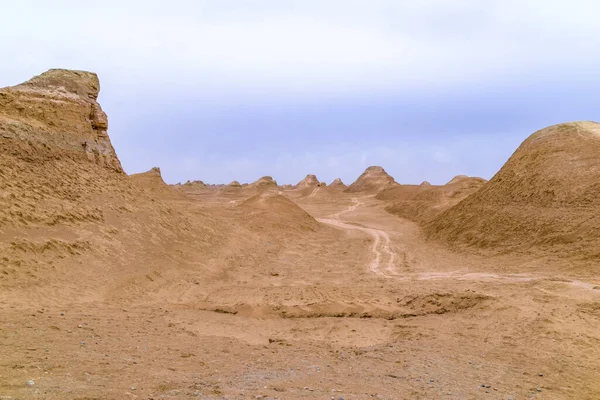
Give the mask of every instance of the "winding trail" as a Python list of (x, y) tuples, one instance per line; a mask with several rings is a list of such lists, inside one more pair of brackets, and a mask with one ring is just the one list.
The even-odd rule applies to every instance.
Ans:
[[(393, 249), (389, 234), (383, 230), (364, 226), (348, 221), (341, 220), (342, 216), (351, 212), (363, 204), (357, 198), (353, 198), (351, 206), (326, 218), (316, 218), (320, 222), (344, 230), (357, 230), (363, 232), (372, 238), (371, 250), (373, 258), (366, 268), (380, 278), (391, 278), (399, 280), (441, 280), (450, 279), (460, 281), (499, 282), (527, 282), (552, 280), (551, 277), (534, 275), (526, 273), (518, 274), (502, 274), (479, 272), (454, 271), (450, 272), (427, 272), (411, 273), (398, 271), (397, 266), (399, 257), (397, 252)], [(598, 284), (591, 282), (565, 279), (564, 283), (577, 288), (587, 290), (598, 289)], [(403, 252), (405, 258), (407, 253)]]
[(395, 265), (397, 258), (397, 254), (392, 250), (390, 237), (385, 231), (377, 229), (349, 223), (340, 220), (341, 215), (354, 211), (361, 203), (355, 197), (351, 206), (346, 209), (332, 215), (328, 218), (317, 218), (317, 221), (330, 225), (337, 228), (348, 230), (358, 230), (363, 232), (370, 236), (374, 240), (371, 249), (373, 255), (373, 259), (367, 268), (375, 274), (382, 277), (389, 277), (397, 275)]

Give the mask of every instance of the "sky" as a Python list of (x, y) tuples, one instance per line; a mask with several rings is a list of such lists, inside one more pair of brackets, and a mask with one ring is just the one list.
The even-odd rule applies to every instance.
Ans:
[(295, 183), (309, 173), (328, 183), (338, 177), (350, 184), (370, 165), (382, 165), (399, 183), (445, 183), (458, 174), (491, 178), (526, 137), (547, 125), (576, 120), (600, 120), (600, 3), (595, 0), (175, 0), (165, 1), (142, 0), (88, 2), (64, 0), (2, 0), (0, 29), (0, 87), (18, 84), (53, 67), (96, 71), (101, 81), (100, 103), (109, 117), (109, 136), (127, 173), (143, 172), (157, 165), (168, 183), (202, 180), (208, 183), (250, 182), (269, 174), (280, 183)]

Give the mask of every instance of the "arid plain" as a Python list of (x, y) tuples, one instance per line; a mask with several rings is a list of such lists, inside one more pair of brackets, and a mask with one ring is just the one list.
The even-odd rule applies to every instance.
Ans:
[(312, 174), (294, 185), (280, 185), (268, 176), (247, 184), (208, 185), (199, 180), (167, 186), (158, 168), (140, 174), (126, 175), (108, 137), (108, 119), (96, 101), (100, 88), (97, 75), (82, 71), (51, 70), (21, 85), (0, 89), (0, 399), (430, 399), (599, 399), (600, 389), (600, 124), (586, 121), (546, 127), (528, 137), (491, 181), (459, 175), (443, 186), (398, 184), (382, 167), (370, 167), (348, 187), (339, 180), (327, 185)]

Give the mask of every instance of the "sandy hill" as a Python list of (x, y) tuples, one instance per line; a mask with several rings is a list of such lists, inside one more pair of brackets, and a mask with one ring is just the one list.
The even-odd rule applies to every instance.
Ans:
[(271, 190), (276, 190), (278, 189), (278, 185), (276, 181), (270, 176), (264, 176), (259, 179), (251, 184), (250, 184), (248, 188), (254, 189), (258, 191)]
[(88, 291), (108, 290), (105, 283), (141, 274), (152, 268), (164, 268), (166, 249), (178, 248), (181, 235), (198, 240), (198, 249), (212, 241), (205, 228), (192, 224), (188, 218), (169, 205), (155, 200), (150, 192), (140, 187), (135, 181), (151, 182), (151, 186), (163, 183), (155, 170), (130, 179), (124, 172), (107, 135), (108, 121), (97, 101), (100, 85), (96, 75), (87, 71), (51, 70), (21, 85), (0, 89), (0, 252), (3, 258), (0, 268), (0, 291), (5, 295), (17, 287), (22, 296), (35, 298), (61, 287), (53, 301), (70, 298), (75, 291), (80, 296)]
[(235, 181), (230, 182), (227, 186), (231, 188), (241, 188), (242, 186), (239, 182), (234, 180)]
[(319, 225), (315, 219), (291, 200), (284, 196), (272, 193), (262, 193), (251, 197), (240, 204), (236, 207), (243, 212), (243, 221), (256, 230), (274, 232), (299, 230), (304, 231), (308, 230), (313, 231), (317, 229)]
[(430, 237), (447, 241), (459, 245), (506, 251), (520, 250), (529, 252), (541, 249), (561, 255), (600, 258), (600, 232), (597, 228), (600, 224), (600, 124), (592, 122), (575, 122), (551, 126), (536, 132), (525, 140), (496, 175), (478, 191), (442, 214), (427, 227), (427, 232)]
[(312, 188), (316, 187), (320, 185), (320, 183), (316, 176), (311, 174), (308, 174), (305, 178), (298, 182), (297, 186), (295, 187), (299, 189), (308, 188)]
[(427, 182), (422, 183), (419, 185), (398, 185), (384, 190), (376, 196), (377, 199), (385, 201), (389, 203), (386, 207), (386, 211), (399, 216), (421, 223), (426, 223), (438, 215), (445, 210), (455, 205), (468, 196), (481, 188), (486, 181), (481, 178), (464, 176), (464, 178), (458, 179), (454, 179), (445, 185), (440, 186), (432, 185)]
[(360, 175), (358, 179), (344, 190), (348, 193), (370, 192), (375, 193), (390, 187), (397, 185), (393, 177), (391, 177), (381, 166), (371, 166), (366, 169), (364, 173)]
[(340, 178), (336, 178), (329, 186), (330, 188), (339, 189), (346, 189), (347, 187)]

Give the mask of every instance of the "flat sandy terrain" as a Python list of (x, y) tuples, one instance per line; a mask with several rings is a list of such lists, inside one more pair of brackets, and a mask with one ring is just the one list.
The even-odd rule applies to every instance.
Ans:
[[(338, 193), (320, 195), (318, 189), (305, 196), (292, 191), (283, 192), (318, 221), (315, 231), (295, 233), (288, 229), (256, 230), (252, 243), (224, 243), (213, 274), (187, 267), (157, 265), (154, 272), (131, 278), (85, 282), (79, 296), (54, 283), (32, 298), (31, 292), (14, 290), (0, 297), (0, 398), (160, 399), (165, 398), (242, 399), (251, 398), (280, 399), (417, 399), (529, 399), (597, 399), (600, 393), (600, 282), (581, 276), (561, 274), (561, 263), (542, 265), (535, 259), (473, 256), (455, 253), (423, 239), (417, 224), (385, 213), (382, 203), (367, 195)], [(224, 224), (240, 225), (240, 206), (245, 196), (211, 190), (170, 201), (177, 207), (212, 215)], [(140, 265), (154, 262), (138, 254)], [(35, 383), (32, 388), (25, 385), (31, 378)]]

